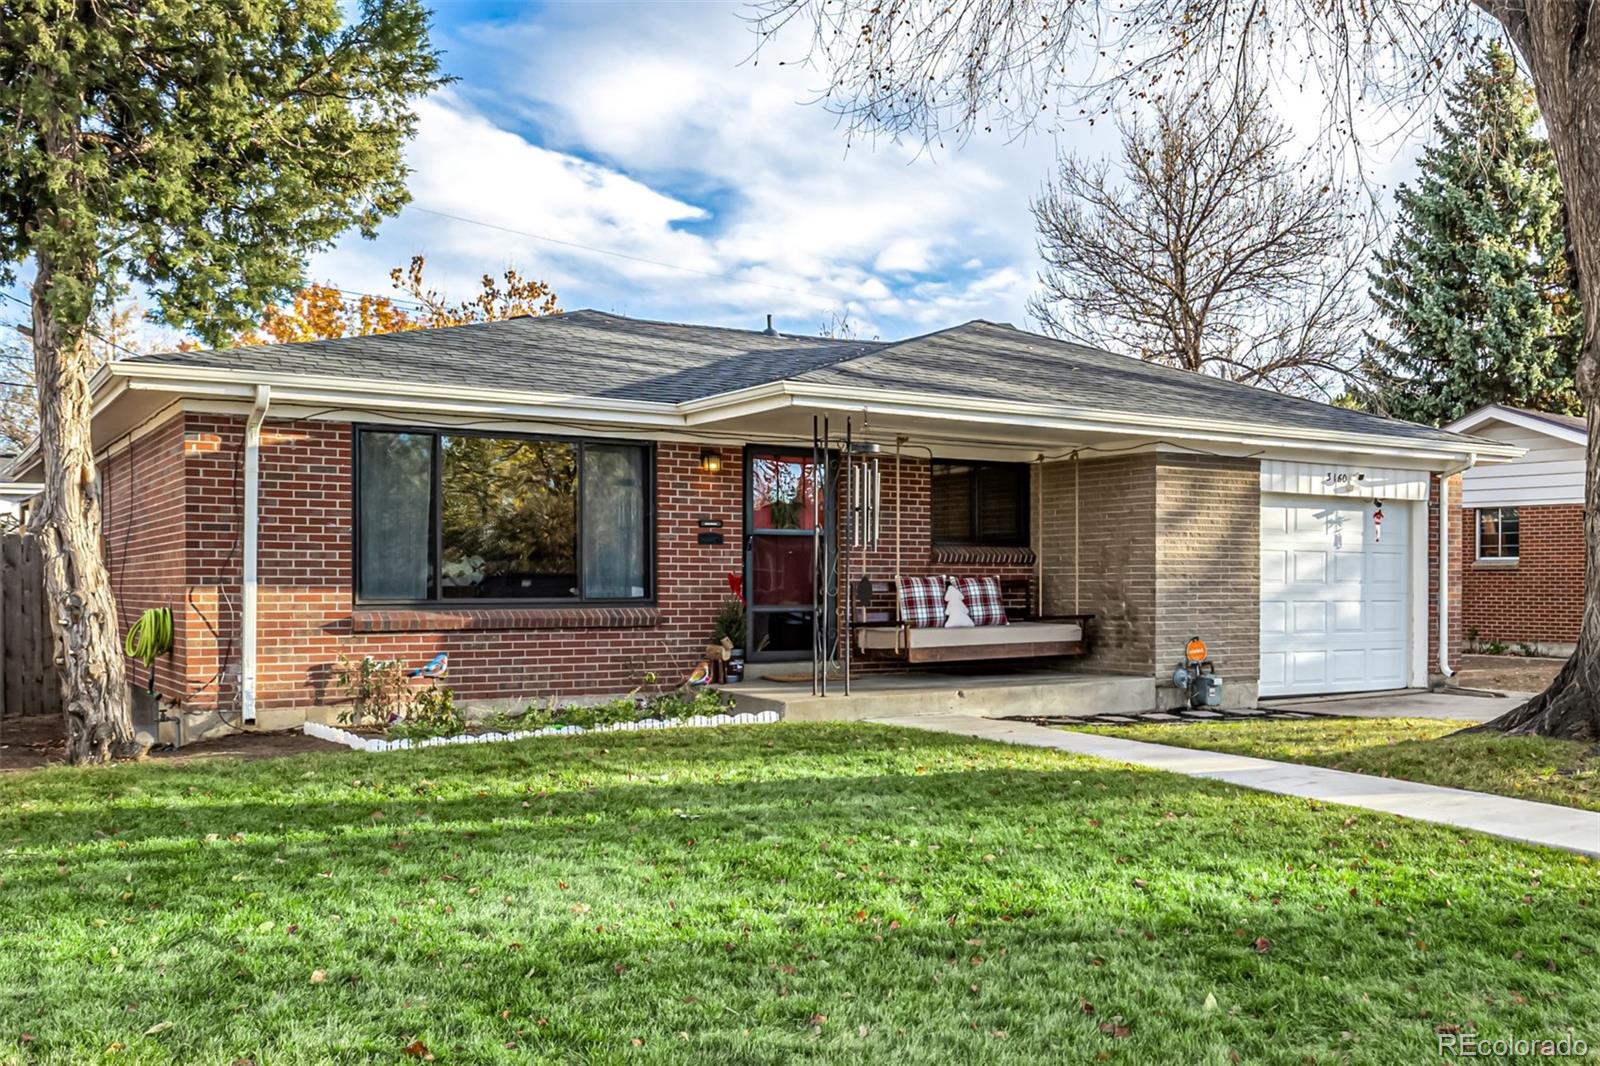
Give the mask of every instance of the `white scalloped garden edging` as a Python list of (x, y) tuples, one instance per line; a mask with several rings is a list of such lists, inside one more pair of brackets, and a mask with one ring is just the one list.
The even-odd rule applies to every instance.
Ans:
[(571, 726), (551, 726), (536, 730), (459, 735), (418, 740), (404, 739), (389, 740), (363, 736), (335, 726), (307, 720), (302, 728), (306, 735), (344, 745), (358, 751), (377, 752), (454, 745), (494, 743), (557, 735), (579, 735), (591, 732), (615, 732), (775, 723), (781, 718), (776, 710), (728, 715), (696, 716), (680, 720), (648, 719), (589, 727)]

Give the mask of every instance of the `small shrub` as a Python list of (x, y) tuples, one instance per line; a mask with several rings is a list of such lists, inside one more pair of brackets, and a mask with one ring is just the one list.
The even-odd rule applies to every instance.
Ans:
[(1521, 656), (1530, 658), (1539, 656), (1539, 650), (1534, 646), (1525, 642), (1518, 643), (1518, 652)]
[(418, 692), (413, 699), (403, 720), (393, 723), (389, 730), (389, 736), (414, 740), (457, 735), (466, 731), (466, 723), (463, 715), (456, 705), (453, 690), (446, 687), (429, 687)]
[(1496, 640), (1490, 640), (1483, 643), (1479, 649), (1482, 654), (1491, 655), (1504, 655), (1508, 649), (1508, 645), (1502, 641)]
[(412, 697), (403, 662), (399, 660), (377, 660), (367, 655), (358, 661), (341, 655), (335, 673), (336, 682), (351, 702), (351, 707), (340, 714), (339, 721), (344, 724), (367, 725), (386, 725), (400, 718)]
[(746, 630), (746, 611), (745, 604), (737, 598), (728, 598), (722, 602), (715, 617), (712, 636), (713, 642), (719, 642), (726, 638), (730, 640), (734, 649), (741, 652), (745, 648)]

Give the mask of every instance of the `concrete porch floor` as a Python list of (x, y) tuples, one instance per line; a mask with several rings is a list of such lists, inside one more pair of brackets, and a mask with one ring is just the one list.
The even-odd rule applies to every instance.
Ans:
[(827, 697), (813, 696), (809, 682), (780, 682), (756, 677), (722, 690), (735, 698), (738, 712), (778, 711), (786, 721), (846, 721), (882, 716), (905, 716), (955, 713), (983, 717), (1041, 714), (1071, 716), (1146, 711), (1155, 706), (1155, 687), (1153, 678), (1080, 674), (1048, 670), (1021, 670), (979, 674), (925, 671), (858, 674), (852, 681), (850, 696), (845, 695), (842, 679), (830, 677)]

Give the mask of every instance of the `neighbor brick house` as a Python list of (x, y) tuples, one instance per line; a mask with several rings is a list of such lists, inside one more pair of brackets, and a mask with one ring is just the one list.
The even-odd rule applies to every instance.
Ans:
[[(125, 627), (147, 606), (174, 609), (175, 649), (156, 664), (157, 689), (177, 707), (279, 724), (329, 712), (339, 657), (398, 657), (417, 665), (448, 651), (450, 686), (469, 701), (602, 693), (679, 680), (698, 659), (734, 577), (747, 594), (752, 662), (808, 659), (813, 629), (814, 420), (823, 415), (878, 448), (882, 531), (875, 549), (852, 557), (852, 577), (931, 574), (1020, 577), (1036, 614), (1092, 613), (1087, 655), (1059, 668), (1146, 681), (1152, 706), (1191, 635), (1207, 639), (1234, 703), (1279, 695), (1423, 686), (1447, 668), (1460, 640), (1459, 508), (1440, 531), (1440, 484), (1474, 463), (1514, 458), (1520, 448), (1270, 393), (981, 321), (898, 342), (866, 342), (651, 322), (584, 311), (444, 329), (286, 345), (143, 356), (111, 363), (94, 380), (106, 555)], [(823, 525), (836, 529), (836, 496), (826, 495)], [(37, 468), (31, 452), (14, 464), (17, 476)]]
[(1525, 449), (1523, 455), (1506, 464), (1469, 470), (1462, 476), (1465, 537), (1460, 543), (1463, 567), (1462, 626), (1470, 642), (1480, 646), (1502, 644), (1512, 651), (1530, 649), (1548, 655), (1569, 656), (1576, 642), (1583, 612), (1585, 567), (1583, 515), (1588, 433), (1584, 418), (1488, 404), (1445, 428)]

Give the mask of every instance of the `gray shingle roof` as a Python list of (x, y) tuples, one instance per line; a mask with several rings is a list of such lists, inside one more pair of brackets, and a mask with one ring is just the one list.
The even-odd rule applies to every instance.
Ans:
[(888, 346), (855, 359), (802, 373), (799, 380), (849, 387), (912, 390), (956, 398), (967, 397), (1050, 405), (1102, 414), (1213, 419), (1221, 429), (1238, 423), (1455, 442), (1472, 438), (1430, 427), (1294, 397), (1019, 330), (1013, 327), (980, 320)]
[(1587, 433), (1587, 421), (1584, 417), (1536, 410), (1508, 405), (1503, 405), (1509, 410), (1517, 412), (1532, 418), (1547, 422), (1553, 425), (1582, 433)]
[(975, 398), (1043, 404), (1108, 415), (1214, 419), (1220, 428), (1240, 424), (1378, 435), (1404, 439), (1461, 442), (1471, 437), (1288, 396), (978, 320), (899, 343), (772, 335), (755, 331), (630, 319), (589, 309), (549, 316), (522, 318), (450, 328), (313, 342), (143, 356), (138, 361), (187, 366), (411, 382), (676, 403), (784, 379), (853, 388), (920, 392), (948, 399)]
[(676, 403), (792, 377), (880, 347), (882, 343), (768, 335), (763, 332), (629, 319), (589, 309), (549, 316), (527, 317), (448, 328), (287, 344), (138, 356), (139, 361), (198, 367), (434, 384)]

